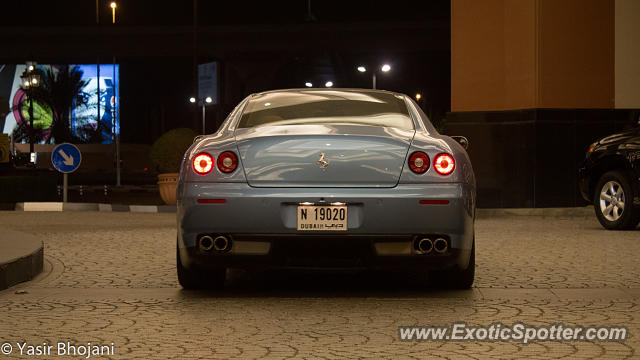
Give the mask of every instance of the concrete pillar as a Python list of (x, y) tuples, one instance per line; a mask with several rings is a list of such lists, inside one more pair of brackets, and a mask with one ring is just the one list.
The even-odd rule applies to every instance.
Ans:
[(615, 107), (623, 109), (640, 109), (640, 1), (636, 0), (615, 0)]
[(640, 16), (640, 0), (451, 0), (451, 110), (446, 127), (449, 134), (469, 136), (471, 142), (470, 153), (478, 178), (480, 207), (522, 207), (575, 206), (584, 204), (577, 191), (576, 172), (586, 148), (592, 141), (635, 123), (640, 107)]

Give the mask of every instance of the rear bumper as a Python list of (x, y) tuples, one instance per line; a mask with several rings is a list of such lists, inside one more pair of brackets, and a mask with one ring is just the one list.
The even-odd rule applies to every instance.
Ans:
[[(181, 260), (191, 266), (204, 267), (208, 266), (249, 269), (282, 268), (378, 269), (413, 269), (417, 267), (428, 269), (466, 268), (471, 249), (449, 249), (444, 253), (440, 254), (433, 252), (428, 255), (416, 255), (411, 250), (412, 237), (408, 236), (384, 236), (372, 235), (368, 236), (304, 235), (285, 235), (227, 234), (233, 245), (241, 244), (246, 248), (247, 241), (266, 244), (260, 248), (267, 250), (262, 254), (238, 253), (233, 249), (227, 253), (206, 252), (194, 247), (182, 248)], [(386, 245), (393, 242), (405, 249), (405, 254), (381, 254), (379, 245)]]
[[(475, 193), (471, 186), (459, 183), (447, 184), (408, 184), (387, 188), (256, 188), (241, 183), (185, 183), (178, 187), (178, 244), (182, 262), (186, 267), (209, 265), (231, 267), (355, 267), (378, 268), (391, 267), (395, 268), (419, 266), (439, 268), (453, 266), (466, 267), (472, 245), (475, 207)], [(348, 231), (305, 232), (297, 230), (297, 203), (304, 202), (346, 202), (348, 206)], [(446, 253), (425, 255), (413, 251), (413, 241), (416, 235), (440, 236), (447, 239), (449, 247)], [(204, 252), (198, 249), (198, 238), (204, 234), (225, 234), (237, 246), (227, 253)], [(224, 199), (226, 203), (212, 204), (198, 204), (197, 199)], [(419, 203), (423, 200), (448, 200), (448, 204), (426, 205)]]

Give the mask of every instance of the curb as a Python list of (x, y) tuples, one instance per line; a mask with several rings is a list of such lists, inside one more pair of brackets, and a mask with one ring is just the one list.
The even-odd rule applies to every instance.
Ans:
[(43, 241), (31, 235), (6, 229), (0, 235), (0, 291), (19, 283), (27, 281), (32, 279), (42, 271), (44, 266), (44, 256)]
[[(133, 205), (113, 204), (91, 203), (73, 203), (51, 202), (26, 202), (15, 204), (15, 211), (88, 211), (111, 212), (161, 213), (176, 213), (176, 205)], [(582, 207), (554, 208), (501, 208), (496, 209), (484, 208), (477, 209), (477, 216), (481, 218), (504, 216), (528, 216), (571, 217), (581, 217), (594, 216), (593, 205)]]
[(23, 203), (16, 203), (14, 211), (51, 211), (55, 212), (68, 211), (88, 211), (111, 212), (127, 212), (150, 213), (176, 213), (176, 205), (134, 205), (112, 204), (88, 203), (78, 203), (46, 202), (25, 202)]

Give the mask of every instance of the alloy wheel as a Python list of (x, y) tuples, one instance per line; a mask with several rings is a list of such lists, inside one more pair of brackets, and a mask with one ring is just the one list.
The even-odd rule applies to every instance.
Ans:
[(606, 220), (613, 222), (618, 220), (623, 215), (625, 204), (625, 195), (621, 184), (616, 181), (611, 180), (604, 184), (600, 192), (600, 209)]

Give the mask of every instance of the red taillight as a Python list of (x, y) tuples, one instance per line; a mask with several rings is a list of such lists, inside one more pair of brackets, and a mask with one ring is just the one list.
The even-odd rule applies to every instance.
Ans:
[(210, 172), (213, 168), (213, 157), (206, 153), (201, 153), (194, 157), (193, 162), (193, 168), (195, 172), (201, 175), (204, 175)]
[(453, 172), (455, 166), (455, 162), (452, 156), (446, 153), (442, 153), (437, 155), (434, 159), (434, 167), (436, 171), (441, 175), (448, 175)]
[(429, 169), (430, 163), (429, 157), (423, 152), (417, 151), (410, 155), (408, 163), (410, 168), (413, 172), (417, 174), (421, 174), (425, 172)]
[(237, 168), (238, 162), (237, 156), (233, 152), (228, 151), (221, 153), (218, 157), (217, 163), (219, 170), (225, 173), (231, 173)]

